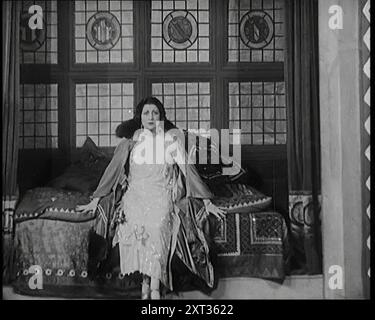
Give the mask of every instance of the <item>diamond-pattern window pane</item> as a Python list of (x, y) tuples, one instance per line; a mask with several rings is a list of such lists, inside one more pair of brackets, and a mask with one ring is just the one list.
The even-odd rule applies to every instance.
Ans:
[(58, 84), (23, 84), (21, 87), (21, 96), (20, 125), (20, 149), (35, 149), (58, 148)]
[(75, 63), (134, 63), (134, 38), (133, 15), (133, 1), (94, 0), (84, 0), (80, 1), (76, 0), (75, 3)]
[(241, 144), (263, 145), (276, 144), (286, 144), (287, 125), (285, 95), (285, 86), (284, 82), (229, 82), (229, 91), (230, 129), (241, 129)]
[[(58, 64), (58, 29), (57, 6), (57, 0), (53, 0), (51, 1), (22, 1), (21, 28), (21, 45), (20, 43), (21, 51), (21, 63), (26, 64)], [(29, 8), (34, 5), (41, 6), (43, 18), (43, 28), (32, 30), (29, 26), (29, 21), (32, 15), (28, 14)]]
[(152, 89), (153, 95), (163, 102), (166, 111), (167, 119), (174, 123), (179, 129), (190, 129), (197, 130), (199, 129), (210, 130), (210, 110), (211, 106), (210, 93), (210, 82), (174, 82), (172, 83), (152, 83)]
[(228, 13), (228, 58), (229, 62), (284, 62), (284, 0), (229, 0)]
[(115, 135), (115, 130), (120, 123), (133, 117), (134, 101), (134, 87), (133, 83), (93, 83), (91, 84), (76, 84), (76, 146), (81, 147), (88, 136), (99, 146), (103, 147), (114, 146), (118, 144), (119, 140)]
[(201, 62), (208, 63), (210, 46), (209, 37), (210, 22), (209, 11), (209, 0), (179, 0), (174, 1), (170, 0), (166, 1), (156, 0), (151, 1), (152, 8), (151, 17), (151, 61), (154, 63), (188, 63), (192, 62), (196, 63)]

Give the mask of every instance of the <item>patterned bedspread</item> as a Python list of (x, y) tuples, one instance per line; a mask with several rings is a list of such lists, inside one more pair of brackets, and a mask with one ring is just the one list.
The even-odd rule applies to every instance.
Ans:
[[(140, 296), (140, 288), (141, 278), (137, 274), (125, 277), (120, 274), (118, 268), (114, 268), (110, 273), (106, 273), (103, 278), (92, 282), (88, 277), (87, 271), (88, 251), (88, 237), (89, 231), (93, 225), (94, 220), (78, 223), (45, 219), (27, 220), (17, 225), (15, 236), (15, 280), (12, 285), (16, 292), (27, 295), (73, 297), (115, 297), (136, 298)], [(35, 271), (29, 272), (30, 266), (41, 266), (43, 274), (43, 286), (42, 290), (29, 288), (29, 282)]]
[(214, 240), (217, 247), (218, 260), (216, 267), (219, 277), (256, 277), (268, 279), (283, 280), (285, 276), (287, 260), (289, 256), (287, 227), (284, 219), (278, 212), (259, 212), (255, 213), (244, 213), (228, 214), (224, 220), (218, 224), (215, 231)]
[[(140, 297), (141, 278), (139, 274), (125, 276), (120, 273), (116, 248), (112, 252), (107, 271), (97, 281), (91, 281), (87, 274), (88, 248), (88, 240), (89, 232), (94, 224), (94, 216), (79, 217), (72, 209), (78, 203), (82, 203), (82, 194), (69, 193), (61, 196), (59, 206), (66, 205), (64, 201), (70, 203), (69, 210), (62, 210), (51, 205), (51, 200), (45, 197), (41, 204), (33, 208), (33, 213), (26, 216), (27, 206), (21, 207), (16, 213), (14, 280), (13, 286), (16, 292), (29, 295), (79, 297), (117, 297), (136, 298)], [(222, 222), (213, 224), (214, 229), (212, 233), (217, 255), (215, 269), (218, 277), (255, 277), (280, 281), (284, 280), (288, 255), (287, 229), (284, 219), (278, 212), (268, 212), (250, 213), (228, 213)], [(32, 275), (30, 267), (36, 265), (41, 267), (43, 276), (43, 289), (30, 289), (29, 282)], [(54, 198), (51, 190), (46, 190), (49, 195)], [(55, 199), (53, 203), (56, 207), (57, 203)]]

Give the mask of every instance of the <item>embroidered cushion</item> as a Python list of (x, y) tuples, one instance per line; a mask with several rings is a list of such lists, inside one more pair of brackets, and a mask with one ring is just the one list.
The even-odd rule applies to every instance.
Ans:
[(104, 171), (111, 159), (109, 155), (99, 149), (92, 140), (88, 137), (81, 150), (79, 150), (76, 161), (66, 169), (64, 173), (49, 183), (48, 186), (63, 189), (82, 192), (83, 193), (90, 193), (95, 190)]
[(254, 188), (248, 185), (242, 184), (235, 184), (227, 183), (225, 184), (219, 184), (211, 185), (210, 189), (214, 193), (215, 197), (212, 202), (217, 206), (222, 207), (229, 213), (256, 212), (258, 212), (268, 208), (272, 202), (272, 197), (267, 196), (262, 193)]
[[(185, 137), (185, 148), (190, 160), (195, 158), (195, 165), (200, 175), (206, 183), (215, 180), (215, 183), (219, 183), (232, 182), (236, 181), (243, 176), (247, 172), (240, 165), (231, 159), (227, 159), (220, 154), (219, 151), (218, 146), (208, 138), (191, 132), (184, 131)], [(200, 153), (207, 156), (204, 162), (200, 157)], [(217, 163), (213, 160), (216, 159)]]

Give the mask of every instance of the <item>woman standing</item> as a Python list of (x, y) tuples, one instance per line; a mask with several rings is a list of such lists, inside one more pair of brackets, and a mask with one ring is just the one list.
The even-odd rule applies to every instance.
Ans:
[[(116, 132), (121, 137), (125, 137), (116, 149), (113, 159), (107, 168), (89, 204), (77, 207), (77, 210), (84, 212), (95, 211), (101, 198), (116, 190), (118, 184), (128, 187), (121, 200), (121, 212), (124, 217), (123, 223), (118, 224), (112, 245), (119, 244), (121, 273), (125, 275), (138, 271), (143, 275), (142, 292), (142, 299), (160, 299), (159, 283), (172, 290), (171, 258), (175, 252), (190, 270), (205, 281), (211, 288), (213, 284), (213, 272), (207, 243), (203, 233), (198, 224), (197, 219), (206, 213), (222, 218), (225, 212), (211, 203), (212, 194), (200, 178), (195, 166), (189, 164), (181, 136), (171, 122), (166, 119), (165, 110), (161, 102), (152, 96), (141, 101), (137, 107), (134, 118), (124, 123)], [(128, 160), (128, 173), (125, 169)]]

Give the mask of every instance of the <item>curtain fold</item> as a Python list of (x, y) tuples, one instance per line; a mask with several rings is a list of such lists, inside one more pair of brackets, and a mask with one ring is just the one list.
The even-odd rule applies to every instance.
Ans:
[(291, 227), (291, 238), (293, 253), (292, 268), (298, 270), (302, 273), (317, 274), (322, 272), (322, 256), (320, 213), (321, 173), (320, 161), (319, 69), (318, 42), (318, 0), (286, 0), (286, 45), (285, 78), (287, 91), (288, 135), (287, 144), (288, 166), (289, 202), (289, 212)]
[(17, 179), (19, 132), (20, 87), (20, 62), (19, 64), (20, 23), (21, 1), (4, 1), (2, 4), (2, 22), (3, 50), (2, 92), (2, 124), (3, 128), (2, 147), (2, 166), (2, 185), (3, 189), (2, 202), (2, 209), (3, 265), (3, 282), (9, 280), (12, 257), (13, 223), (13, 215), (18, 196)]

